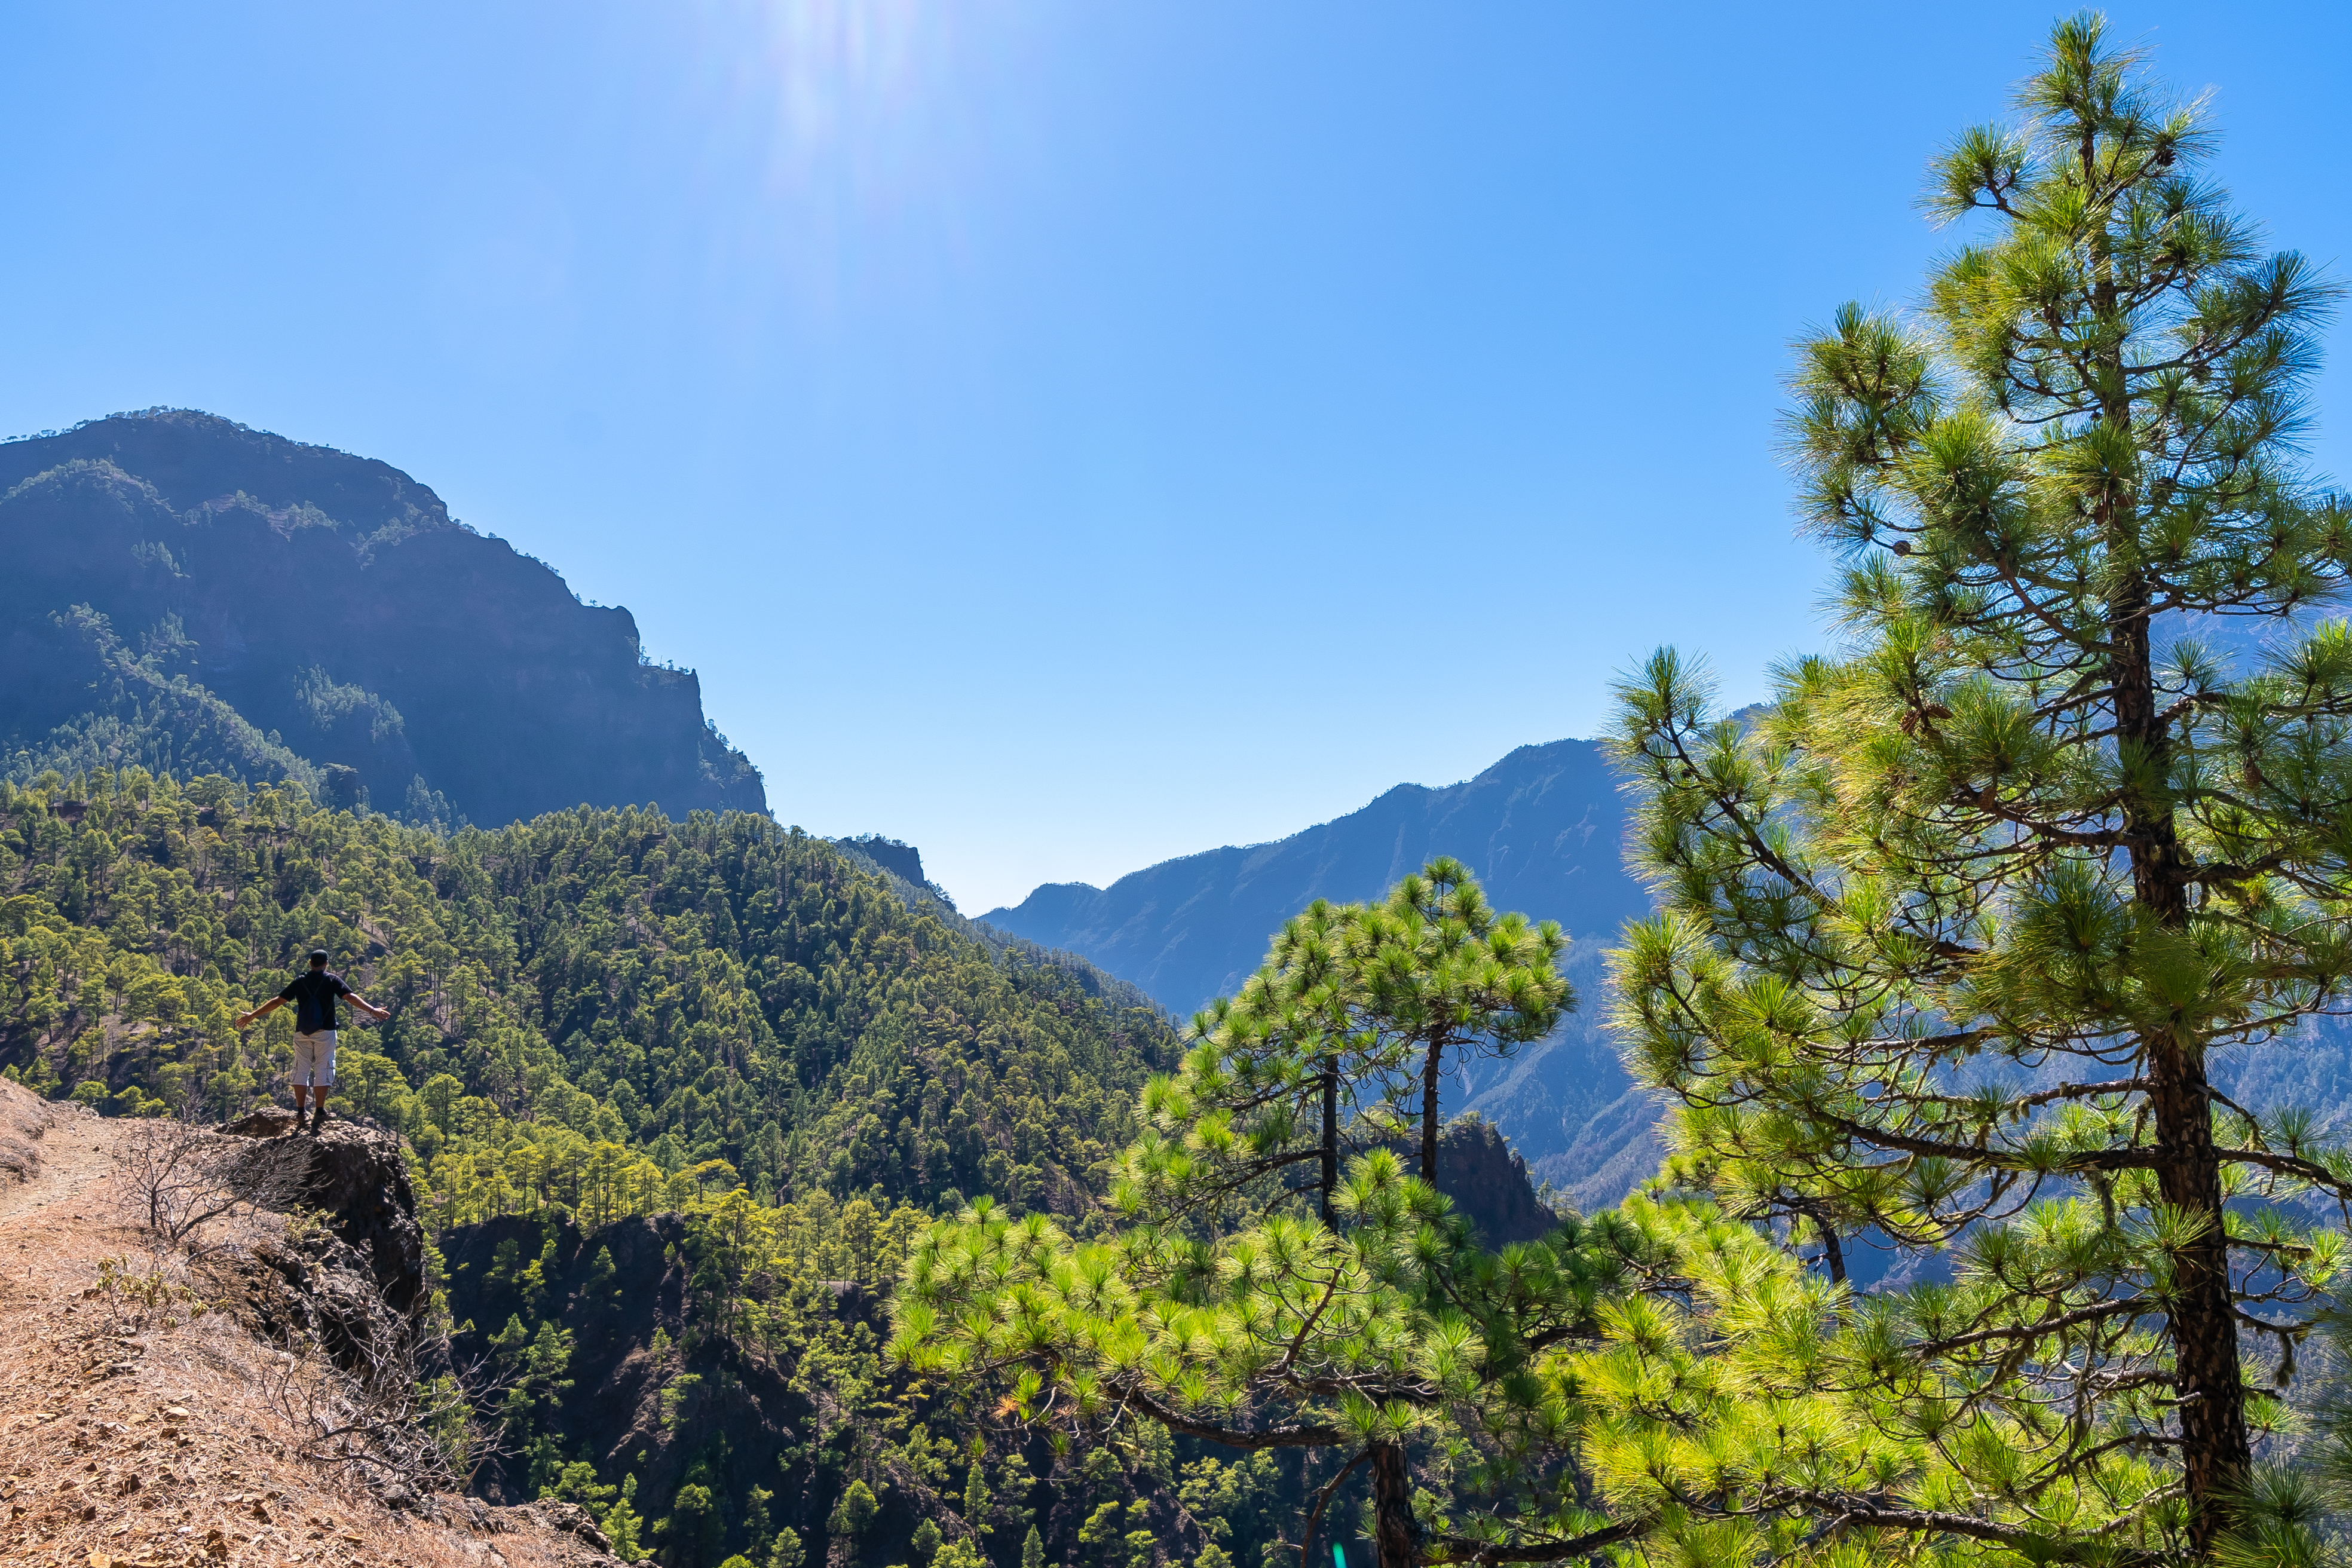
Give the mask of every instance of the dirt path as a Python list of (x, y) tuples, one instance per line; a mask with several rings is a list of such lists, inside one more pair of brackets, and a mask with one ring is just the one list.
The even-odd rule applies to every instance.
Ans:
[(121, 1131), (121, 1124), (99, 1117), (82, 1106), (45, 1101), (19, 1086), (0, 1079), (0, 1231), (60, 1203), (96, 1198), (92, 1190), (111, 1167), (109, 1153)]
[[(109, 1185), (116, 1146), (142, 1124), (101, 1119), (81, 1107), (47, 1101), (0, 1079), (0, 1564), (62, 1568), (621, 1568), (615, 1560), (520, 1510), (490, 1510), (470, 1499), (436, 1499), (432, 1518), (389, 1510), (352, 1477), (289, 1451), (298, 1434), (264, 1394), (284, 1358), (257, 1338), (212, 1280), (125, 1222)], [(247, 1242), (267, 1239), (280, 1222), (251, 1219)]]

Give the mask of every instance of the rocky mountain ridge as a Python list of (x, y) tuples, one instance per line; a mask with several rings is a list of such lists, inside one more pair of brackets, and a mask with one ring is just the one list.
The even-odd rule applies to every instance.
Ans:
[(16, 779), (131, 764), (184, 777), (214, 771), (253, 782), (297, 781), (329, 804), (360, 804), (414, 819), (494, 825), (576, 805), (658, 804), (676, 816), (695, 809), (765, 809), (761, 776), (705, 720), (695, 675), (647, 663), (629, 612), (582, 604), (551, 569), (457, 522), (432, 489), (386, 464), (293, 441), (192, 411), (152, 411), (0, 445), (0, 542), (14, 568), (0, 582), (0, 651), (12, 673), (0, 696), (0, 773)]

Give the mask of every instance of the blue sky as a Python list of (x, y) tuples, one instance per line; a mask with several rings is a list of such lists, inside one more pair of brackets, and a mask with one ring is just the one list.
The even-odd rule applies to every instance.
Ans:
[[(2054, 13), (2042, 5), (1951, 6), (779, 4), (11, 7), (2, 50), (0, 432), (26, 432), (149, 405), (189, 406), (391, 461), (438, 489), (461, 519), (554, 564), (584, 599), (632, 607), (653, 656), (699, 669), (712, 719), (764, 769), (775, 815), (816, 831), (905, 837), (967, 910), (1329, 818), (1399, 782), (1451, 783), (1520, 744), (1596, 731), (1612, 675), (1662, 641), (1708, 652), (1743, 700), (1770, 658), (1816, 643), (1824, 562), (1795, 537), (1772, 438), (1789, 339), (1850, 297), (1904, 302), (1941, 246), (1913, 206), (1926, 155), (1964, 124), (1998, 115)], [(2178, 85), (2212, 89), (2225, 139), (2217, 172), (2274, 237), (2347, 275), (2352, 9), (2245, 3), (2112, 9)], [(2316, 399), (2315, 462), (2352, 477), (2351, 335), (2339, 326)]]

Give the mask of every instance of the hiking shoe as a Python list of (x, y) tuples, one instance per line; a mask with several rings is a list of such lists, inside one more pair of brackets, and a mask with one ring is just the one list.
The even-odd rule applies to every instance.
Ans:
[(314, 1135), (322, 1131), (327, 1122), (329, 1114), (326, 1105), (321, 1104), (313, 1107), (311, 1131)]

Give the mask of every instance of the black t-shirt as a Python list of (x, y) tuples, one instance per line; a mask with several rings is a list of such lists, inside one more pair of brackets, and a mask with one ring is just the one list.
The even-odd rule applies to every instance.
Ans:
[(282, 989), (279, 999), (298, 1004), (297, 1032), (306, 1034), (336, 1028), (335, 998), (352, 994), (340, 976), (326, 971), (307, 971)]

